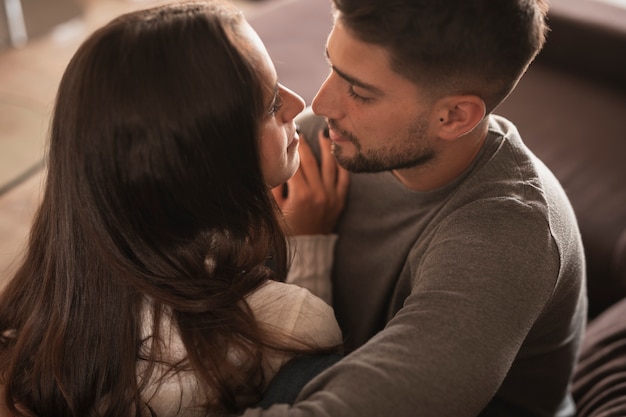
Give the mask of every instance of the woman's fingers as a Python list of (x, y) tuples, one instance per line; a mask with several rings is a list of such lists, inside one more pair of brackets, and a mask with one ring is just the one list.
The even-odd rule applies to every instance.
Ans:
[(320, 130), (318, 139), (320, 148), (321, 171), (322, 181), (326, 190), (330, 191), (335, 189), (337, 181), (337, 175), (338, 167), (334, 157), (332, 154), (332, 144), (330, 140), (324, 136)]
[(304, 181), (312, 187), (318, 187), (321, 183), (321, 181), (318, 163), (305, 137), (301, 136), (299, 145), (300, 163), (300, 167), (298, 171), (300, 171)]
[(349, 171), (348, 171), (342, 167), (337, 166), (337, 173), (338, 171), (336, 187), (338, 200), (342, 201), (339, 208), (339, 212), (343, 209), (345, 202), (349, 185)]
[(338, 167), (331, 150), (331, 141), (320, 134), (319, 139), (320, 151), (320, 162), (318, 162), (305, 138), (301, 138), (299, 151), (300, 155), (300, 166), (292, 178), (288, 180), (286, 185), (273, 189), (272, 192), (283, 213), (289, 229), (293, 234), (324, 234), (332, 232), (337, 219), (343, 208), (349, 184), (348, 172), (342, 168)]
[(319, 141), (320, 143), (320, 153), (322, 180), (328, 193), (332, 192), (336, 197), (338, 199), (342, 201), (341, 207), (343, 207), (343, 202), (347, 194), (349, 183), (349, 172), (340, 166), (337, 163), (332, 153), (332, 141), (320, 133)]
[(274, 198), (279, 206), (280, 208), (283, 205), (288, 193), (288, 187), (287, 182), (283, 184), (278, 186), (272, 189), (271, 191), (274, 197)]

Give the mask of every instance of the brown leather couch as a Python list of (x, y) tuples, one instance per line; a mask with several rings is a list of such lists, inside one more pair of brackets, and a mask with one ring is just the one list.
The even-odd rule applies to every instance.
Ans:
[[(552, 7), (549, 16), (551, 31), (546, 45), (516, 89), (496, 111), (512, 120), (518, 127), (526, 143), (552, 170), (563, 185), (574, 207), (579, 223), (585, 249), (588, 273), (589, 312), (590, 322), (575, 383), (575, 393), (580, 409), (580, 416), (626, 416), (626, 6), (620, 7), (601, 0), (551, 0)], [(274, 60), (282, 83), (300, 93), (309, 103), (328, 72), (324, 57), (324, 44), (332, 24), (329, 0), (273, 0), (250, 20), (264, 41)], [(612, 310), (602, 315), (612, 305)]]

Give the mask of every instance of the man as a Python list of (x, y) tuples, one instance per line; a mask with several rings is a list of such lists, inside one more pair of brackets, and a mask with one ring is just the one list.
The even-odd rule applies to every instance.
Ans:
[(335, 19), (326, 50), (331, 72), (312, 103), (313, 111), (324, 118), (302, 120), (305, 137), (316, 138), (315, 131), (327, 124), (335, 158), (340, 165), (352, 172), (346, 206), (336, 230), (339, 236), (335, 252), (332, 303), (345, 336), (348, 355), (307, 384), (293, 405), (276, 405), (265, 411), (251, 410), (245, 415), (292, 416), (575, 416), (569, 388), (586, 317), (584, 257), (575, 217), (564, 191), (549, 170), (526, 148), (512, 123), (492, 113), (514, 87), (544, 42), (546, 5), (540, 0), (334, 0)]

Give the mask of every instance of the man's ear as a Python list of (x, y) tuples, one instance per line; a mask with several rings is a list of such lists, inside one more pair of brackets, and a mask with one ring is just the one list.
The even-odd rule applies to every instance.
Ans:
[(444, 140), (454, 140), (472, 131), (484, 118), (486, 114), (486, 107), (484, 101), (479, 97), (475, 95), (456, 95), (442, 98), (437, 104), (435, 112), (438, 137)]

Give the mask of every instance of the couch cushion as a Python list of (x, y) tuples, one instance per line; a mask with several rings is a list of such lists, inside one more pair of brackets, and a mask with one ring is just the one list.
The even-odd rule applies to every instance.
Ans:
[(544, 50), (540, 53), (538, 60), (558, 67), (564, 70), (576, 72), (614, 86), (619, 85), (622, 90), (626, 92), (626, 5), (620, 6), (616, 3), (605, 0), (551, 0), (551, 6), (549, 14), (549, 25), (551, 29)]
[(589, 324), (583, 345), (573, 384), (573, 393), (578, 409), (577, 417), (626, 416), (626, 300), (623, 300), (609, 309)]

